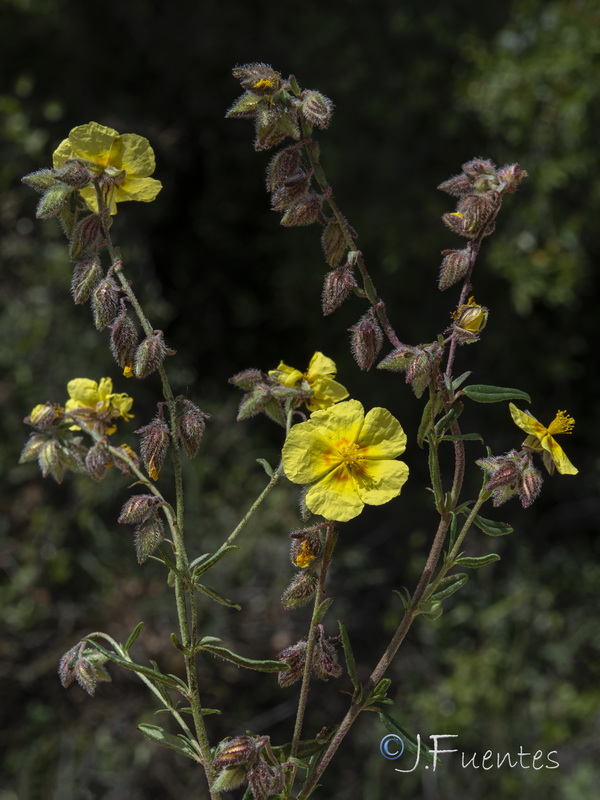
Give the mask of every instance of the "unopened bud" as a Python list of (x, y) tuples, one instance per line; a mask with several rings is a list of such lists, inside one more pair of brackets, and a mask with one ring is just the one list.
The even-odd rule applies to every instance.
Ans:
[(495, 165), (490, 159), (473, 159), (463, 164), (461, 168), (466, 175), (474, 181), (482, 175), (488, 175), (492, 176), (495, 175)]
[(26, 443), (20, 455), (19, 462), (20, 464), (29, 462), (38, 459), (42, 448), (47, 441), (48, 441), (46, 435), (39, 433), (32, 433)]
[(409, 367), (416, 352), (416, 348), (409, 346), (403, 346), (395, 350), (387, 356), (377, 365), (377, 369), (382, 369), (397, 372), (405, 371)]
[(383, 341), (383, 333), (374, 312), (371, 308), (356, 324), (349, 329), (351, 333), (351, 346), (353, 355), (360, 369), (365, 370), (369, 370), (373, 364), (381, 348)]
[(254, 800), (266, 800), (276, 795), (281, 796), (280, 793), (283, 789), (284, 785), (284, 781), (283, 770), (281, 766), (276, 767), (268, 764), (259, 759), (254, 762), (247, 773), (248, 784)]
[(292, 564), (303, 569), (309, 566), (315, 558), (319, 556), (322, 550), (322, 546), (318, 531), (323, 526), (319, 525), (314, 527), (296, 531), (291, 534), (291, 551), (290, 555)]
[(301, 158), (298, 146), (292, 145), (281, 150), (274, 155), (267, 169), (266, 182), (268, 191), (272, 192), (285, 184), (290, 179), (300, 171)]
[(461, 305), (453, 315), (454, 323), (453, 327), (459, 344), (467, 344), (477, 341), (479, 333), (483, 330), (487, 322), (489, 312), (487, 308), (481, 306), (476, 303), (472, 296), (466, 304)]
[(456, 197), (461, 197), (472, 191), (472, 183), (468, 176), (462, 173), (443, 182), (437, 187), (438, 189)]
[(62, 408), (56, 404), (48, 402), (36, 406), (24, 420), (26, 423), (41, 429), (47, 429), (53, 427), (55, 422), (61, 416)]
[(281, 225), (286, 227), (303, 226), (310, 225), (318, 220), (320, 213), (320, 203), (316, 194), (312, 192), (308, 194), (293, 205), (285, 212), (280, 221)]
[(273, 94), (280, 88), (281, 82), (281, 74), (268, 65), (263, 63), (251, 63), (239, 67), (235, 67), (232, 71), (233, 76), (240, 81), (241, 87), (258, 95), (266, 95)]
[(302, 114), (307, 121), (320, 128), (327, 128), (331, 120), (334, 106), (332, 101), (327, 97), (319, 92), (310, 90), (305, 93), (300, 108)]
[(225, 740), (218, 745), (217, 751), (213, 765), (216, 770), (220, 770), (224, 768), (246, 763), (255, 757), (257, 750), (257, 745), (254, 737), (246, 736), (239, 736), (229, 740)]
[(68, 688), (72, 684), (75, 679), (75, 666), (77, 662), (78, 656), (81, 649), (81, 645), (76, 645), (64, 654), (60, 660), (58, 672), (61, 683), (64, 688)]
[(58, 216), (74, 190), (70, 187), (60, 184), (56, 184), (47, 190), (39, 200), (36, 210), (36, 217), (39, 219), (45, 219)]
[(322, 295), (322, 305), (323, 315), (327, 316), (341, 306), (353, 291), (357, 285), (352, 272), (347, 265), (343, 265), (329, 272), (325, 277)]
[(235, 766), (224, 768), (217, 776), (211, 786), (211, 790), (217, 797), (223, 792), (229, 792), (243, 785), (246, 781), (246, 770), (244, 766)]
[(518, 454), (514, 450), (502, 456), (491, 456), (480, 459), (475, 462), (489, 477), (485, 490), (492, 492), (494, 507), (498, 507), (517, 494), (517, 484), (519, 479), (520, 469)]
[(138, 343), (138, 334), (134, 323), (123, 306), (121, 312), (116, 318), (111, 325), (111, 334), (110, 345), (113, 356), (117, 364), (122, 368), (132, 367), (135, 353)]
[(164, 526), (162, 520), (159, 516), (155, 515), (150, 517), (136, 528), (134, 532), (134, 541), (138, 563), (143, 563), (157, 548), (164, 538)]
[(77, 222), (72, 232), (69, 253), (71, 259), (75, 260), (81, 258), (89, 250), (97, 245), (100, 241), (103, 235), (103, 230), (101, 217), (97, 214), (89, 214)]
[(76, 304), (82, 304), (88, 301), (103, 276), (100, 259), (95, 255), (82, 258), (76, 262), (74, 267), (71, 284), (71, 293)]
[(156, 330), (139, 344), (135, 353), (133, 370), (135, 377), (142, 379), (153, 373), (162, 363), (167, 355), (173, 355), (175, 351), (166, 347), (164, 340), (164, 335), (162, 331)]
[(438, 283), (439, 289), (443, 291), (462, 279), (467, 275), (471, 261), (471, 253), (468, 247), (461, 250), (445, 250), (441, 252), (444, 257), (441, 267)]
[(21, 181), (28, 186), (41, 193), (43, 193), (57, 184), (57, 179), (54, 170), (50, 169), (42, 169), (29, 174), (23, 177)]
[(323, 625), (318, 625), (319, 631), (317, 637), (313, 653), (313, 661), (312, 666), (319, 678), (326, 681), (330, 678), (336, 678), (340, 677), (342, 673), (342, 669), (335, 646), (339, 641), (339, 637), (334, 637), (326, 638)]
[(112, 461), (111, 456), (105, 441), (97, 441), (88, 451), (85, 458), (85, 464), (87, 472), (94, 481), (101, 481), (104, 477), (108, 468), (112, 465)]
[(256, 387), (257, 385), (266, 381), (266, 375), (258, 369), (247, 369), (231, 377), (228, 382), (243, 390), (247, 391)]
[(157, 416), (147, 425), (135, 431), (137, 433), (141, 435), (141, 441), (140, 448), (141, 456), (149, 476), (154, 480), (157, 480), (167, 454), (170, 442), (170, 434), (169, 429), (165, 422)]
[[(271, 198), (271, 206), (273, 210), (282, 211), (289, 209), (300, 201), (308, 196), (309, 192), (309, 182), (304, 172), (299, 172), (292, 176), (281, 186), (273, 191)], [(295, 223), (298, 224), (310, 224), (308, 223)]]
[(294, 609), (306, 605), (315, 594), (318, 584), (318, 577), (313, 573), (305, 571), (295, 575), (293, 579), (282, 595), (281, 601), (283, 606), (288, 610)]
[(88, 185), (93, 178), (92, 174), (84, 162), (78, 159), (67, 159), (63, 166), (55, 170), (56, 177), (62, 182), (75, 189), (81, 189)]
[(278, 654), (277, 658), (288, 665), (289, 669), (278, 673), (278, 678), (279, 686), (283, 688), (291, 685), (302, 678), (306, 661), (307, 642), (304, 639), (294, 645), (283, 650)]
[(341, 225), (337, 222), (330, 222), (324, 228), (321, 239), (324, 254), (328, 265), (333, 268), (337, 267), (348, 248), (346, 237)]
[(134, 495), (128, 499), (122, 508), (117, 521), (122, 524), (136, 524), (145, 520), (149, 517), (155, 515), (160, 501), (156, 496), (148, 494)]
[(519, 478), (519, 498), (523, 508), (527, 508), (533, 503), (540, 493), (543, 482), (542, 474), (529, 462), (522, 471)]
[(522, 180), (528, 176), (527, 171), (520, 169), (518, 164), (504, 165), (498, 172), (498, 177), (505, 185), (505, 191), (508, 193), (515, 193), (517, 190)]
[(46, 442), (40, 449), (38, 455), (38, 461), (42, 475), (45, 479), (49, 474), (56, 480), (57, 483), (61, 483), (66, 471), (63, 455), (63, 450), (58, 441), (53, 439)]
[(462, 198), (458, 205), (457, 210), (463, 215), (462, 220), (462, 225), (465, 232), (470, 235), (478, 235), (491, 219), (498, 207), (498, 196), (496, 192), (487, 192), (483, 194), (469, 194)]
[(106, 328), (114, 319), (118, 313), (120, 292), (117, 285), (112, 277), (106, 277), (101, 280), (93, 291), (91, 301), (95, 327), (99, 330)]
[(210, 414), (202, 411), (193, 403), (184, 397), (180, 396), (176, 400), (178, 414), (177, 412), (176, 422), (179, 438), (187, 454), (188, 458), (193, 458), (197, 455), (202, 437), (206, 426), (206, 420), (210, 418)]
[(447, 213), (442, 216), (442, 220), (447, 227), (455, 233), (459, 235), (464, 236), (467, 238), (475, 238), (475, 235), (471, 232), (466, 231), (464, 225), (464, 215), (460, 212), (450, 212), (452, 213)]

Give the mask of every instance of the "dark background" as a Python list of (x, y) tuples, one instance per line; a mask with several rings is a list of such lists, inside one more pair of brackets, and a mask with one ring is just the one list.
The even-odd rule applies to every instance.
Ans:
[[(114, 521), (129, 492), (115, 474), (100, 484), (69, 476), (61, 486), (40, 479), (36, 464), (16, 465), (27, 432), (21, 418), (39, 401), (64, 402), (68, 379), (112, 375), (117, 390), (135, 395), (135, 428), (153, 416), (158, 387), (154, 377), (134, 385), (119, 377), (102, 335), (93, 330), (88, 309), (72, 305), (67, 250), (55, 223), (34, 220), (36, 196), (19, 183), (20, 176), (50, 164), (52, 152), (73, 126), (92, 120), (151, 139), (164, 189), (152, 205), (122, 205), (113, 229), (130, 277), (152, 320), (179, 354), (169, 364), (173, 385), (214, 415), (200, 456), (186, 471), (191, 556), (216, 549), (266, 482), (256, 457), (276, 462), (282, 432), (262, 418), (234, 424), (238, 394), (226, 379), (246, 367), (273, 368), (281, 358), (302, 369), (317, 348), (336, 360), (340, 379), (365, 406), (385, 405), (408, 431), (411, 478), (401, 498), (344, 526), (329, 590), (336, 599), (327, 628), (344, 618), (365, 678), (402, 613), (390, 589), (415, 585), (436, 521), (426, 487), (426, 456), (413, 442), (422, 406), (397, 375), (359, 372), (349, 353), (347, 330), (365, 310), (356, 298), (325, 320), (318, 309), (324, 268), (317, 228), (282, 229), (270, 208), (262, 179), (269, 154), (252, 152), (252, 126), (223, 116), (240, 91), (230, 72), (233, 65), (262, 60), (331, 97), (337, 106), (330, 130), (320, 134), (322, 161), (402, 340), (429, 341), (446, 326), (459, 292), (436, 290), (441, 250), (458, 244), (438, 219), (453, 203), (434, 188), (474, 155), (522, 165), (531, 177), (504, 204), (495, 236), (484, 245), (475, 276), (475, 297), (491, 309), (482, 343), (460, 350), (457, 370), (472, 369), (478, 382), (519, 387), (532, 394), (532, 412), (547, 424), (560, 407), (576, 417), (574, 434), (559, 440), (580, 472), (577, 477), (547, 476), (541, 498), (525, 513), (515, 501), (491, 514), (514, 525), (514, 535), (493, 540), (475, 532), (466, 543), (469, 554), (500, 553), (503, 560), (473, 575), (436, 623), (417, 621), (390, 674), (396, 719), (416, 732), (458, 734), (453, 746), (468, 753), (557, 751), (560, 769), (462, 769), (456, 754), (435, 771), (400, 775), (378, 753), (384, 730), (374, 715), (362, 715), (323, 780), (322, 797), (379, 800), (392, 797), (588, 799), (598, 782), (598, 492), (597, 355), (600, 49), (598, 8), (595, 2), (334, 2), (132, 2), (102, 5), (54, 0), (5, 0), (0, 4), (2, 28), (0, 110), (2, 263), (0, 361), (2, 499), (0, 614), (2, 800), (45, 798), (182, 798), (207, 796), (203, 776), (172, 753), (151, 747), (134, 728), (139, 721), (167, 724), (135, 680), (111, 667), (112, 679), (91, 699), (75, 686), (64, 693), (54, 673), (60, 656), (87, 632), (103, 629), (123, 642), (139, 619), (148, 620), (135, 656), (158, 659), (166, 672), (181, 669), (168, 635), (176, 626), (159, 564), (137, 566), (129, 533)], [(241, 612), (203, 605), (203, 630), (253, 658), (269, 658), (304, 634), (308, 611), (284, 612), (277, 599), (291, 578), (287, 532), (298, 525), (296, 488), (277, 490), (240, 540), (241, 549), (211, 572), (212, 585), (244, 606)], [(250, 729), (283, 743), (292, 735), (295, 689), (279, 690), (274, 679), (203, 660), (201, 670), (206, 705), (225, 709), (207, 721), (212, 741)], [(498, 454), (521, 444), (505, 405), (473, 406), (463, 415)], [(340, 719), (347, 701), (348, 680), (312, 686), (307, 736)], [(479, 445), (471, 445), (469, 490), (477, 484)]]

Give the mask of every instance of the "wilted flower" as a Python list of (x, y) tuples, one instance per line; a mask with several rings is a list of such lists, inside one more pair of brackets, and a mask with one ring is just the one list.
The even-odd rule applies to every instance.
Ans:
[(284, 386), (291, 388), (301, 386), (306, 382), (308, 391), (312, 394), (306, 402), (307, 408), (311, 411), (327, 408), (349, 396), (348, 392), (343, 385), (334, 380), (337, 370), (335, 362), (320, 352), (315, 352), (305, 373), (286, 365), (282, 360), (276, 370), (269, 371), (269, 376)]

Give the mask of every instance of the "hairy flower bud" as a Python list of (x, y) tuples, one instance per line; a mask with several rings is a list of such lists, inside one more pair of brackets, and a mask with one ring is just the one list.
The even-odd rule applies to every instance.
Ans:
[(302, 114), (308, 122), (320, 128), (327, 128), (331, 120), (334, 108), (333, 103), (329, 98), (317, 91), (311, 90), (304, 92), (302, 102), (300, 108)]
[(472, 191), (472, 183), (468, 176), (462, 173), (447, 180), (438, 185), (438, 189), (456, 197), (461, 197)]
[(38, 461), (40, 469), (44, 478), (50, 474), (56, 481), (57, 483), (61, 483), (67, 468), (64, 459), (64, 452), (59, 442), (55, 438), (45, 442), (38, 452)]
[(107, 658), (92, 648), (86, 647), (84, 642), (80, 642), (64, 654), (61, 658), (58, 671), (62, 687), (67, 688), (76, 680), (82, 688), (93, 697), (96, 687), (98, 681), (112, 681), (104, 666)]
[(446, 213), (442, 216), (442, 220), (446, 226), (456, 234), (469, 238), (475, 238), (476, 235), (471, 232), (465, 230), (464, 223), (464, 215), (460, 212), (449, 212), (451, 213)]
[(150, 494), (132, 495), (125, 503), (122, 508), (117, 521), (122, 524), (136, 524), (143, 521), (156, 514), (158, 506), (160, 505), (160, 499)]
[(103, 479), (109, 467), (113, 465), (110, 453), (107, 447), (106, 441), (102, 440), (95, 443), (88, 451), (85, 458), (85, 464), (87, 472), (92, 479), (99, 482)]
[[(271, 206), (273, 210), (281, 211), (285, 211), (296, 204), (301, 200), (307, 197), (309, 193), (309, 181), (305, 172), (299, 171), (273, 192), (271, 198)], [(309, 224), (307, 223), (298, 223), (301, 224)]]
[(321, 540), (318, 531), (323, 527), (320, 523), (319, 525), (301, 530), (295, 531), (291, 533), (291, 551), (290, 555), (292, 564), (303, 569), (309, 566), (315, 558), (319, 556), (322, 550)]
[(341, 306), (357, 286), (357, 284), (351, 271), (346, 264), (329, 272), (325, 277), (322, 294), (322, 305), (323, 315), (327, 316)]
[(41, 429), (48, 429), (54, 426), (56, 422), (62, 415), (63, 409), (55, 403), (47, 402), (44, 404), (37, 405), (24, 420), (25, 423)]
[(83, 304), (89, 300), (94, 290), (103, 277), (103, 272), (100, 261), (97, 255), (93, 255), (82, 258), (75, 263), (71, 283), (71, 291), (75, 304)]
[(232, 71), (233, 76), (240, 81), (241, 87), (258, 95), (268, 95), (273, 94), (280, 88), (281, 82), (281, 74), (268, 65), (263, 63), (253, 63), (235, 67)]
[(134, 531), (134, 539), (136, 552), (138, 563), (143, 563), (157, 548), (164, 538), (164, 526), (161, 518), (157, 515), (153, 515), (140, 524)]
[(284, 778), (282, 766), (272, 766), (259, 759), (250, 768), (247, 774), (248, 784), (254, 800), (265, 800), (275, 795), (279, 796), (284, 787)]
[(113, 278), (109, 276), (102, 279), (97, 285), (92, 294), (91, 301), (95, 327), (99, 330), (106, 328), (114, 319), (118, 313), (120, 296), (118, 287)]
[(294, 645), (284, 649), (278, 654), (277, 658), (288, 665), (289, 669), (285, 671), (278, 672), (278, 678), (279, 686), (283, 688), (291, 685), (302, 678), (306, 659), (307, 644), (306, 640), (301, 640)]
[(522, 180), (528, 176), (527, 171), (520, 169), (518, 164), (504, 165), (498, 172), (498, 176), (500, 180), (505, 186), (505, 191), (508, 193), (515, 193), (517, 190)]
[(167, 424), (159, 417), (155, 417), (149, 424), (135, 431), (137, 433), (141, 435), (141, 444), (140, 448), (141, 456), (149, 476), (154, 480), (157, 480), (167, 454), (170, 442), (170, 433)]
[(254, 388), (261, 383), (266, 382), (267, 376), (262, 371), (255, 369), (247, 369), (231, 377), (228, 382), (243, 390), (248, 391)]
[(318, 677), (325, 681), (331, 678), (336, 678), (340, 677), (342, 673), (342, 669), (335, 646), (339, 641), (339, 636), (326, 638), (323, 625), (319, 624), (318, 629), (319, 629), (313, 653), (313, 661), (312, 666)]
[(138, 336), (135, 324), (128, 314), (123, 303), (119, 314), (110, 326), (111, 330), (110, 348), (116, 363), (123, 369), (132, 368), (135, 353), (138, 343)]
[(487, 308), (479, 305), (475, 302), (474, 297), (471, 297), (466, 304), (461, 304), (453, 314), (454, 325), (452, 326), (459, 344), (467, 344), (472, 343), (478, 340), (480, 332), (484, 329), (487, 322), (489, 312)]
[(94, 177), (85, 163), (85, 162), (79, 159), (67, 159), (62, 167), (55, 170), (56, 177), (63, 183), (75, 189), (81, 189), (88, 185)]
[(522, 507), (527, 508), (533, 503), (540, 493), (543, 482), (543, 478), (541, 474), (533, 465), (530, 459), (521, 472), (518, 485), (519, 497)]
[(490, 456), (480, 459), (475, 462), (488, 476), (488, 481), (486, 485), (486, 491), (492, 491), (493, 506), (498, 507), (517, 494), (519, 477), (521, 469), (521, 455), (513, 450), (502, 456)]
[(39, 219), (45, 219), (58, 216), (67, 202), (71, 194), (74, 190), (70, 187), (63, 184), (57, 184), (46, 190), (39, 201), (36, 210), (36, 217)]
[(71, 259), (76, 260), (82, 257), (89, 250), (97, 246), (103, 235), (103, 230), (101, 217), (97, 214), (89, 214), (77, 222), (74, 227), (72, 232), (69, 253)]
[(235, 766), (222, 769), (211, 786), (211, 790), (217, 797), (223, 792), (229, 792), (243, 785), (246, 781), (246, 770), (244, 766)]
[(315, 193), (311, 191), (306, 195), (289, 207), (280, 220), (280, 224), (285, 227), (304, 226), (309, 225), (315, 222), (319, 219), (321, 208), (319, 199)]
[(337, 222), (330, 222), (324, 227), (321, 239), (324, 254), (328, 265), (333, 268), (337, 267), (348, 248), (345, 233), (341, 225)]
[(32, 433), (26, 443), (20, 455), (19, 462), (20, 464), (29, 462), (38, 459), (41, 449), (48, 440), (46, 435), (39, 433)]
[(460, 200), (457, 209), (462, 215), (462, 226), (464, 231), (470, 235), (478, 235), (491, 219), (498, 207), (498, 194), (495, 192), (487, 192), (483, 194), (471, 194), (467, 195)]
[(374, 311), (370, 308), (356, 324), (349, 329), (351, 333), (351, 346), (353, 355), (360, 369), (365, 370), (369, 370), (373, 364), (381, 348), (383, 341), (383, 334)]
[(211, 415), (202, 411), (193, 403), (183, 396), (179, 396), (176, 400), (177, 410), (176, 424), (179, 438), (184, 448), (189, 459), (196, 457), (206, 425), (206, 421)]
[(166, 347), (164, 340), (164, 336), (163, 331), (156, 330), (140, 343), (135, 353), (133, 373), (137, 378), (142, 379), (153, 373), (160, 366), (167, 355), (173, 355), (175, 351)]
[(292, 145), (281, 150), (274, 155), (269, 164), (267, 170), (266, 179), (267, 191), (272, 192), (282, 186), (297, 173), (303, 171), (300, 169), (301, 163), (301, 157), (299, 149), (297, 145)]
[(43, 193), (57, 184), (57, 179), (54, 170), (50, 169), (41, 169), (27, 175), (22, 178), (21, 181), (28, 186), (41, 193)]
[(281, 601), (285, 609), (289, 610), (301, 607), (307, 604), (314, 595), (318, 585), (318, 577), (312, 572), (304, 571), (296, 574), (289, 585), (282, 594)]
[(232, 739), (227, 739), (223, 741), (218, 745), (216, 755), (214, 762), (214, 769), (219, 770), (224, 768), (246, 763), (252, 760), (257, 753), (257, 742), (255, 738), (250, 736), (239, 736)]
[(495, 166), (492, 160), (476, 158), (464, 163), (461, 168), (466, 176), (473, 180), (475, 180), (483, 175), (495, 176)]
[(459, 250), (445, 250), (441, 252), (444, 257), (442, 263), (438, 283), (439, 289), (443, 291), (464, 278), (468, 272), (471, 260), (471, 252), (468, 246), (467, 248)]

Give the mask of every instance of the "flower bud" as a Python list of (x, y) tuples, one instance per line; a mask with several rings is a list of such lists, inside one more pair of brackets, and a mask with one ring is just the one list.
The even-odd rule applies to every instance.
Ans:
[(357, 286), (357, 284), (351, 271), (346, 264), (327, 273), (324, 282), (322, 296), (322, 305), (323, 315), (327, 316), (341, 306)]
[(224, 768), (217, 776), (211, 787), (212, 793), (218, 796), (223, 792), (228, 792), (241, 786), (246, 782), (246, 770), (244, 766), (235, 766)]
[(495, 165), (490, 159), (480, 159), (476, 158), (464, 163), (461, 167), (463, 171), (471, 180), (475, 180), (483, 175), (495, 176)]
[(272, 192), (282, 186), (297, 173), (300, 172), (301, 156), (297, 145), (292, 145), (281, 150), (275, 154), (268, 166), (266, 178), (267, 190)]
[(337, 267), (348, 248), (346, 237), (341, 225), (337, 222), (330, 222), (324, 228), (321, 239), (324, 254), (328, 265), (333, 268)]
[(58, 672), (61, 683), (64, 688), (68, 688), (72, 684), (75, 679), (75, 667), (78, 657), (82, 645), (78, 644), (65, 653), (60, 660)]
[(228, 382), (243, 390), (247, 391), (256, 387), (257, 385), (266, 381), (266, 375), (258, 369), (247, 369), (231, 377)]
[(283, 650), (278, 654), (277, 658), (288, 665), (289, 669), (278, 673), (278, 678), (279, 686), (283, 688), (291, 685), (302, 678), (306, 661), (306, 656), (307, 644), (306, 640), (301, 640), (294, 645)]
[(102, 330), (108, 326), (114, 319), (118, 313), (120, 296), (118, 286), (112, 277), (106, 277), (101, 280), (93, 291), (91, 301), (95, 327), (98, 330)]
[(508, 193), (515, 193), (517, 190), (522, 180), (528, 176), (527, 171), (520, 169), (518, 164), (504, 165), (498, 172), (498, 177), (505, 185), (505, 191)]
[(250, 736), (239, 736), (232, 739), (222, 741), (218, 746), (214, 762), (214, 769), (219, 770), (224, 768), (246, 763), (253, 759), (257, 752), (257, 744), (255, 738)]
[(336, 678), (340, 677), (342, 673), (342, 669), (335, 646), (339, 641), (339, 637), (334, 637), (326, 638), (323, 625), (319, 624), (319, 632), (317, 636), (313, 653), (313, 661), (312, 666), (318, 677), (325, 681), (331, 677)]
[(97, 245), (100, 241), (103, 235), (103, 230), (101, 217), (97, 214), (89, 214), (77, 222), (72, 232), (69, 253), (71, 259), (76, 260), (82, 257), (89, 250)]
[(162, 520), (159, 516), (155, 515), (150, 517), (139, 525), (134, 532), (134, 539), (137, 558), (139, 564), (143, 563), (157, 548), (164, 538), (164, 526)]
[(41, 169), (25, 176), (20, 180), (26, 185), (41, 193), (43, 193), (57, 184), (57, 179), (54, 170), (50, 169)]
[(56, 404), (48, 402), (46, 403), (37, 405), (24, 420), (26, 423), (41, 429), (47, 429), (53, 427), (57, 420), (61, 417), (63, 409)]
[(254, 800), (265, 800), (276, 795), (281, 796), (280, 793), (283, 789), (284, 785), (283, 771), (281, 766), (275, 767), (270, 765), (259, 759), (250, 768), (247, 774), (248, 784)]
[(224, 116), (227, 118), (243, 118), (252, 119), (256, 116), (259, 105), (263, 102), (261, 96), (251, 92), (246, 92), (235, 100)]
[(333, 102), (327, 97), (319, 92), (310, 90), (304, 93), (300, 109), (303, 116), (310, 123), (320, 128), (327, 128), (331, 120), (333, 112)]
[(353, 355), (360, 369), (365, 370), (369, 370), (373, 364), (381, 348), (383, 341), (383, 333), (374, 312), (371, 308), (356, 324), (349, 329), (352, 333), (351, 340), (351, 346)]
[(79, 159), (67, 159), (62, 167), (55, 170), (56, 177), (63, 183), (75, 189), (81, 189), (88, 185), (94, 177), (84, 162)]
[(439, 289), (443, 291), (464, 278), (468, 272), (471, 260), (471, 253), (469, 247), (461, 250), (445, 250), (441, 252), (444, 257), (441, 267), (438, 282)]
[(71, 284), (71, 291), (75, 304), (82, 304), (88, 301), (103, 276), (100, 260), (97, 255), (84, 257), (76, 262), (74, 267)]
[(472, 191), (472, 183), (468, 176), (463, 173), (451, 178), (443, 182), (437, 187), (438, 189), (456, 197), (461, 197)]
[(139, 522), (145, 521), (148, 517), (156, 514), (157, 508), (160, 503), (160, 499), (150, 494), (132, 495), (125, 503), (122, 508), (117, 521), (122, 524), (135, 524)]
[(135, 431), (137, 433), (141, 435), (141, 444), (140, 448), (141, 456), (149, 476), (154, 480), (157, 480), (167, 454), (170, 442), (170, 434), (169, 429), (165, 422), (157, 416), (149, 424)]
[(179, 438), (189, 459), (193, 458), (197, 455), (202, 437), (206, 426), (206, 421), (211, 415), (202, 411), (193, 403), (181, 395), (176, 399), (177, 411), (176, 423)]
[(91, 478), (96, 481), (101, 481), (104, 477), (108, 468), (112, 465), (111, 456), (105, 441), (97, 441), (88, 451), (85, 458), (86, 469)]
[(296, 202), (285, 212), (280, 221), (281, 225), (286, 227), (303, 226), (310, 225), (318, 220), (321, 212), (321, 208), (319, 200), (317, 196), (314, 192), (309, 192), (306, 196)]
[(38, 459), (42, 448), (47, 441), (46, 435), (39, 433), (32, 433), (26, 443), (20, 455), (19, 462), (20, 464), (29, 462)]
[(164, 335), (162, 331), (156, 330), (139, 344), (135, 353), (133, 370), (135, 377), (141, 379), (146, 377), (158, 369), (167, 355), (173, 355), (175, 351), (166, 347), (164, 340)]
[(38, 457), (38, 461), (40, 469), (44, 478), (50, 474), (56, 481), (57, 483), (61, 483), (67, 468), (64, 462), (64, 457), (63, 449), (57, 440), (51, 439), (44, 444), (39, 450)]
[(489, 313), (487, 308), (479, 305), (475, 302), (474, 297), (471, 297), (466, 304), (461, 305), (453, 315), (454, 322), (453, 328), (458, 340), (459, 344), (466, 344), (474, 342), (478, 340), (479, 334), (485, 327)]
[(123, 369), (132, 367), (135, 353), (138, 343), (138, 334), (134, 323), (128, 314), (123, 303), (120, 314), (115, 319), (110, 326), (111, 330), (110, 348), (116, 363)]
[(464, 225), (464, 215), (460, 212), (452, 212), (450, 213), (446, 213), (442, 216), (442, 220), (447, 227), (455, 233), (459, 235), (464, 236), (467, 238), (475, 238), (474, 234), (465, 230)]
[[(306, 198), (309, 192), (309, 182), (305, 173), (299, 171), (273, 192), (271, 198), (271, 206), (273, 210), (280, 211), (285, 211), (303, 199)], [(307, 223), (297, 223), (300, 224), (309, 224)]]
[(542, 474), (533, 466), (530, 460), (520, 473), (518, 486), (519, 492), (519, 498), (523, 508), (527, 508), (533, 503), (540, 493), (543, 482)]
[(258, 95), (269, 95), (273, 94), (280, 88), (281, 82), (281, 74), (268, 65), (263, 63), (251, 63), (239, 67), (235, 67), (232, 71), (233, 76), (240, 81), (241, 87)]
[(292, 541), (291, 546), (291, 563), (303, 569), (309, 566), (315, 558), (319, 556), (322, 550), (322, 546), (318, 531), (323, 526), (319, 525), (314, 527), (296, 531), (291, 534)]
[(38, 203), (36, 210), (36, 217), (39, 219), (45, 219), (58, 216), (74, 190), (70, 187), (60, 184), (56, 184), (50, 188), (43, 194)]
[(463, 215), (462, 220), (462, 227), (467, 234), (475, 236), (479, 234), (484, 226), (490, 221), (498, 207), (498, 196), (496, 192), (487, 192), (483, 194), (469, 194), (462, 198), (458, 205), (457, 210)]
[(307, 604), (314, 595), (318, 585), (318, 577), (313, 573), (306, 571), (296, 574), (291, 582), (284, 592), (281, 599), (283, 607), (288, 610), (301, 607)]
[(520, 468), (519, 454), (513, 450), (502, 456), (491, 456), (480, 459), (475, 462), (489, 477), (485, 490), (492, 492), (494, 507), (498, 507), (517, 494), (517, 485), (519, 480)]

